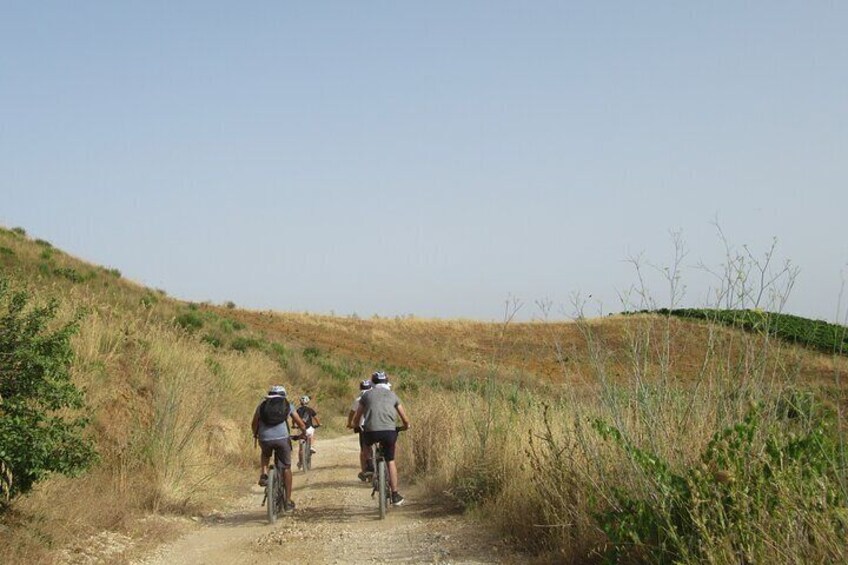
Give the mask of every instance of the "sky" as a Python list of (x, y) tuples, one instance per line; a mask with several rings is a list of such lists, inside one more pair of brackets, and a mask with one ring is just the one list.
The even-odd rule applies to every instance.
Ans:
[(840, 295), (848, 270), (848, 33), (848, 3), (835, 1), (761, 2), (367, 1), (285, 2), (1, 2), (0, 6), (0, 226), (19, 227), (87, 261), (119, 269), (127, 278), (190, 301), (232, 302), (250, 309), (325, 313), (500, 320), (507, 300), (523, 303), (519, 317), (538, 318), (537, 301), (551, 301), (557, 316), (569, 317), (576, 292), (599, 314), (623, 310), (621, 295), (639, 281), (631, 259), (638, 257), (658, 306), (670, 303), (660, 268), (674, 263), (673, 233), (681, 233), (687, 253), (679, 263), (687, 293), (676, 304), (709, 306), (716, 280), (701, 265), (721, 271), (724, 242), (761, 258), (776, 237), (775, 266), (788, 259), (799, 269), (786, 311), (833, 321), (846, 309)]

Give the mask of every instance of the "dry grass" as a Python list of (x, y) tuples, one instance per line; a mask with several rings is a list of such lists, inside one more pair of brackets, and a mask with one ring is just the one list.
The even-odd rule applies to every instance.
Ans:
[[(5, 231), (0, 233), (0, 260), (3, 275), (31, 288), (39, 297), (59, 297), (66, 317), (81, 307), (88, 312), (75, 342), (75, 380), (86, 389), (101, 463), (78, 480), (54, 477), (42, 483), (5, 516), (0, 562), (54, 562), (63, 547), (104, 530), (137, 537), (162, 535), (162, 530), (141, 527), (143, 516), (155, 512), (194, 513), (209, 509), (253, 479), (255, 463), (248, 423), (256, 402), (267, 385), (279, 382), (315, 398), (325, 422), (340, 428), (359, 381), (376, 368), (387, 368), (409, 408), (415, 426), (402, 441), (401, 468), (420, 471), (435, 488), (475, 508), (513, 538), (563, 561), (596, 558), (606, 539), (592, 515), (614, 486), (647, 493), (645, 479), (635, 472), (632, 460), (587, 427), (587, 418), (600, 417), (626, 431), (629, 438), (681, 468), (692, 463), (716, 429), (739, 419), (751, 398), (773, 398), (797, 383), (819, 391), (837, 406), (846, 406), (844, 389), (836, 386), (834, 376), (848, 373), (848, 362), (710, 325), (652, 316), (607, 318), (586, 323), (489, 323), (410, 319), (363, 319), (245, 311), (207, 304), (198, 309), (245, 325), (248, 335), (284, 345), (289, 353), (284, 367), (272, 356), (252, 348), (244, 353), (211, 346), (176, 327), (173, 320), (188, 306), (52, 249), (45, 260), (44, 247)], [(94, 276), (82, 282), (70, 280), (64, 268)], [(761, 555), (776, 559), (785, 546), (774, 541), (774, 553)], [(726, 540), (715, 540), (716, 556)], [(320, 359), (302, 352), (319, 349)], [(534, 430), (532, 444), (522, 431)], [(775, 533), (767, 522), (755, 526)]]

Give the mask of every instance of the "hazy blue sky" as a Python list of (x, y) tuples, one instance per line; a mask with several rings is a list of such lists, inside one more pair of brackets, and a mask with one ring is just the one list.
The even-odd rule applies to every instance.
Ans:
[[(508, 294), (530, 303), (547, 298), (564, 305), (575, 290), (591, 295), (609, 311), (621, 310), (615, 294), (636, 281), (625, 259), (641, 252), (660, 264), (671, 256), (670, 230), (682, 230), (690, 252), (684, 264), (718, 263), (722, 249), (711, 222), (717, 217), (729, 240), (762, 253), (775, 236), (781, 253), (801, 268), (789, 310), (832, 320), (848, 258), (845, 222), (848, 205), (848, 3), (833, 1), (763, 2), (504, 2), (494, 1), (396, 2), (16, 2), (0, 1), (0, 225), (19, 226), (81, 258), (120, 269), (126, 277), (190, 300), (234, 301), (243, 307), (345, 314), (499, 318)], [(689, 304), (702, 303), (709, 279), (701, 270), (688, 268)]]

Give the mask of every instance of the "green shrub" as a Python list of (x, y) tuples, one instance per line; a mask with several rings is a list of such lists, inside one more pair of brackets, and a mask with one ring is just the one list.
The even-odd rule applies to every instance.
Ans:
[(51, 243), (45, 240), (41, 239), (36, 239), (35, 242), (38, 245), (49, 249), (53, 247)]
[(230, 345), (232, 349), (243, 353), (250, 349), (265, 350), (265, 343), (261, 340), (256, 338), (239, 336), (235, 338)]
[(79, 272), (72, 268), (66, 267), (68, 268), (56, 268), (53, 273), (62, 277), (72, 282), (77, 283), (84, 282), (87, 278), (79, 273)]
[(15, 256), (16, 255), (14, 251), (10, 248), (5, 246), (0, 246), (0, 257), (8, 257), (10, 258)]
[(236, 304), (232, 301), (228, 301), (225, 303), (225, 307), (229, 309), (234, 309), (236, 308)]
[(223, 341), (218, 337), (214, 335), (210, 334), (205, 334), (200, 340), (216, 348), (220, 348), (223, 344)]
[(603, 438), (617, 444), (641, 473), (647, 488), (643, 494), (624, 489), (612, 489), (613, 508), (598, 514), (597, 520), (612, 544), (608, 557), (615, 561), (628, 561), (646, 556), (659, 563), (715, 561), (717, 555), (742, 563), (759, 563), (769, 550), (767, 534), (787, 539), (807, 517), (798, 512), (803, 508), (816, 515), (812, 520), (832, 523), (825, 530), (809, 528), (804, 535), (809, 544), (825, 546), (829, 540), (815, 540), (817, 532), (836, 532), (841, 546), (848, 542), (843, 522), (847, 501), (840, 487), (838, 439), (834, 432), (834, 418), (808, 396), (794, 394), (777, 401), (771, 421), (764, 416), (762, 404), (754, 406), (742, 421), (715, 434), (696, 464), (678, 472), (656, 455), (635, 446), (616, 429), (600, 420), (594, 420), (594, 426)]
[(43, 260), (48, 261), (52, 259), (53, 254), (53, 250), (50, 248), (44, 248), (40, 254), (40, 258)]
[(178, 326), (187, 331), (193, 332), (201, 328), (204, 322), (201, 316), (196, 311), (188, 311), (176, 317), (175, 322)]
[(19, 236), (24, 237), (26, 237), (27, 233), (25, 229), (21, 227), (16, 227), (11, 230), (11, 231)]
[(78, 415), (84, 407), (83, 393), (71, 382), (70, 369), (73, 359), (70, 339), (78, 329), (76, 321), (51, 329), (59, 305), (54, 301), (44, 305), (29, 306), (31, 298), (25, 291), (11, 292), (8, 281), (0, 278), (0, 504), (7, 504), (13, 497), (28, 492), (36, 482), (52, 471), (72, 476), (86, 469), (96, 457), (92, 444), (82, 436), (88, 419)]
[(140, 299), (140, 303), (143, 307), (147, 308), (151, 308), (159, 302), (159, 299), (156, 294), (152, 293), (153, 292), (147, 291)]

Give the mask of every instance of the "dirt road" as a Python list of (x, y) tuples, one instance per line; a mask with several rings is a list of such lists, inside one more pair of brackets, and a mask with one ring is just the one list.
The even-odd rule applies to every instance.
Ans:
[(293, 496), (298, 508), (292, 513), (281, 516), (273, 526), (268, 525), (261, 502), (264, 490), (258, 486), (231, 511), (203, 524), (196, 530), (139, 561), (137, 565), (237, 564), (297, 562), (302, 563), (358, 563), (381, 562), (436, 563), (492, 563), (519, 562), (491, 534), (416, 489), (400, 488), (407, 501), (402, 507), (392, 509), (385, 520), (378, 520), (376, 501), (370, 497), (371, 488), (355, 479), (358, 468), (358, 443), (354, 435), (317, 442), (318, 453), (313, 458), (314, 467), (307, 475), (295, 471)]

